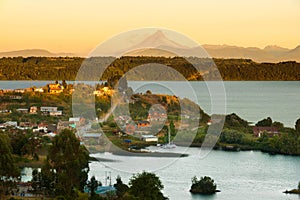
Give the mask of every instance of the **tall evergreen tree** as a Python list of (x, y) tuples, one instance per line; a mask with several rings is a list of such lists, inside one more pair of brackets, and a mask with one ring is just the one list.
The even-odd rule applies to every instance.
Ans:
[(20, 174), (20, 173), (15, 164), (15, 160), (13, 157), (11, 150), (11, 146), (9, 138), (6, 134), (0, 133), (0, 199), (2, 199), (2, 195), (8, 190), (8, 182), (13, 179), (18, 177)]
[(72, 200), (75, 194), (74, 189), (78, 189), (82, 191), (87, 180), (87, 176), (89, 169), (88, 163), (89, 159), (89, 154), (85, 147), (80, 145), (80, 142), (72, 131), (65, 129), (59, 135), (54, 138), (53, 143), (49, 151), (45, 168), (51, 171), (55, 171), (56, 180), (55, 187), (56, 195), (63, 195)]

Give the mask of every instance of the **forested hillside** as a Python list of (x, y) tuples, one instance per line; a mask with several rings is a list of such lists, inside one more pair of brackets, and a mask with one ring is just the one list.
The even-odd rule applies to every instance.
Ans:
[[(188, 58), (188, 59), (177, 57), (172, 58), (158, 57), (124, 57), (116, 59), (109, 57), (95, 57), (86, 59), (77, 57), (29, 57), (27, 58), (19, 57), (13, 58), (0, 58), (0, 80), (75, 80), (77, 73), (84, 60), (85, 65), (92, 67), (88, 71), (91, 75), (96, 74), (97, 68), (102, 63), (109, 63), (113, 61), (106, 70), (101, 80), (105, 80), (109, 77), (122, 75), (137, 66), (150, 63), (159, 63), (174, 68), (188, 80), (203, 80), (203, 76), (209, 79), (216, 77), (217, 71), (210, 68), (212, 64), (211, 59), (207, 58)], [(213, 59), (218, 68), (223, 80), (300, 80), (300, 63), (289, 61), (291, 62), (269, 63), (257, 63), (247, 59)], [(187, 60), (191, 61), (198, 66), (201, 66), (200, 74)], [(136, 73), (135, 81), (139, 79), (139, 73)], [(156, 71), (155, 73), (165, 74), (165, 72)]]

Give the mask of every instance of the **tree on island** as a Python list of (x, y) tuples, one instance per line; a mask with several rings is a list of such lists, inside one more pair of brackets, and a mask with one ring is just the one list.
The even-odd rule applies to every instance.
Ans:
[(296, 131), (300, 136), (300, 118), (296, 121), (295, 126)]
[(220, 191), (215, 188), (217, 188), (216, 184), (215, 184), (213, 179), (207, 176), (201, 177), (199, 181), (196, 176), (192, 178), (192, 185), (190, 191), (191, 193), (196, 194), (213, 194), (217, 192), (219, 192)]
[(163, 194), (161, 191), (164, 187), (161, 182), (159, 178), (155, 174), (146, 172), (141, 173), (133, 176), (130, 180), (129, 184), (130, 186), (129, 191), (129, 195), (135, 198), (129, 198), (127, 199), (147, 200), (164, 200), (168, 199), (167, 197), (163, 196)]
[(268, 127), (272, 126), (272, 122), (273, 123), (271, 118), (269, 117), (267, 118), (257, 122), (255, 125), (256, 126), (264, 127)]

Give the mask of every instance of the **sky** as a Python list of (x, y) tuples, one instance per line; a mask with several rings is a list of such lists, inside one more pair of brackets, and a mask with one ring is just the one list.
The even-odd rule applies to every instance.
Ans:
[(115, 35), (125, 31), (146, 27), (160, 27), (177, 31), (191, 38), (200, 44), (223, 44), (250, 47), (256, 47), (263, 48), (268, 45), (276, 45), (288, 48), (294, 48), (300, 44), (300, 0), (25, 0), (24, 0), (0, 0), (0, 22), (1, 26), (0, 37), (0, 52), (24, 49), (46, 49), (52, 52), (66, 52), (87, 55), (90, 51), (103, 42)]

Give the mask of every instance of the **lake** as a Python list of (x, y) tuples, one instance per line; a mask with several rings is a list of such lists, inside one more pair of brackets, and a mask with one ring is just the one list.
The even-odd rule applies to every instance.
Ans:
[[(283, 190), (296, 188), (300, 178), (300, 157), (278, 155), (272, 156), (268, 154), (256, 151), (234, 152), (217, 151), (215, 150), (209, 153), (205, 158), (201, 159), (198, 157), (199, 153), (199, 148), (188, 148), (186, 152), (189, 156), (176, 159), (168, 158), (134, 157), (119, 156), (106, 153), (104, 154), (95, 154), (91, 156), (111, 159), (116, 162), (90, 162), (90, 168), (89, 177), (94, 176), (105, 185), (110, 183), (105, 178), (105, 174), (111, 173), (112, 185), (119, 174), (126, 184), (134, 172), (140, 172), (144, 169), (148, 169), (155, 165), (170, 159), (169, 165), (167, 165), (161, 169), (154, 171), (157, 176), (159, 176), (164, 186), (164, 194), (172, 200), (201, 200), (243, 200), (241, 199), (254, 200), (260, 199), (269, 200), (300, 200), (300, 195), (284, 194)], [(221, 192), (211, 196), (191, 195), (189, 191), (191, 184), (191, 178), (194, 176), (210, 176), (215, 180), (217, 187)], [(29, 168), (24, 168), (22, 180), (28, 182), (31, 178), (31, 174), (32, 170)], [(178, 146), (177, 149), (171, 151), (183, 151)], [(130, 166), (131, 161), (136, 167)]]
[[(288, 195), (281, 193), (286, 189), (291, 189), (297, 187), (300, 177), (300, 157), (284, 156), (280, 155), (272, 156), (264, 153), (252, 151), (240, 152), (235, 152), (213, 151), (206, 157), (202, 159), (198, 158), (199, 148), (189, 148), (186, 153), (189, 153), (188, 157), (179, 158), (174, 162), (170, 160), (170, 164), (155, 172), (160, 178), (165, 188), (163, 193), (171, 199), (186, 200), (202, 199), (219, 200), (238, 200), (245, 199), (249, 200), (266, 199), (279, 200), (288, 199), (293, 200), (300, 199), (300, 195)], [(116, 160), (118, 162), (94, 162), (90, 163), (90, 176), (94, 176), (105, 185), (105, 172), (111, 172), (112, 176), (112, 183), (114, 183), (117, 175), (121, 176), (123, 180), (126, 184), (134, 171), (141, 171), (145, 169), (151, 170), (149, 166), (153, 166), (153, 162), (159, 165), (159, 163), (171, 158), (156, 158), (130, 157), (102, 154), (96, 154), (95, 157), (107, 158)], [(213, 178), (221, 192), (211, 196), (191, 195), (189, 191), (191, 184), (191, 178), (196, 175), (198, 177), (207, 175)], [(130, 160), (135, 163), (132, 168)], [(183, 147), (177, 147), (177, 151)]]
[[(296, 121), (300, 116), (299, 108), (300, 104), (300, 81), (224, 81), (224, 86), (226, 94), (226, 114), (235, 113), (244, 119), (251, 122), (256, 122), (269, 116), (275, 121), (283, 122), (285, 126), (294, 127)], [(174, 94), (180, 97), (186, 97), (198, 103), (203, 110), (209, 114), (211, 114), (211, 98), (205, 82), (188, 82), (191, 86), (193, 90), (189, 88), (185, 88), (186, 84), (185, 82), (162, 82), (158, 83), (148, 82), (129, 82), (129, 84), (136, 92), (145, 92), (150, 89), (153, 93), (161, 93)], [(10, 89), (23, 88), (34, 86), (41, 87), (51, 82), (49, 81), (0, 81), (0, 88)], [(90, 84), (95, 82), (89, 82)], [(224, 99), (220, 99), (221, 102)]]

